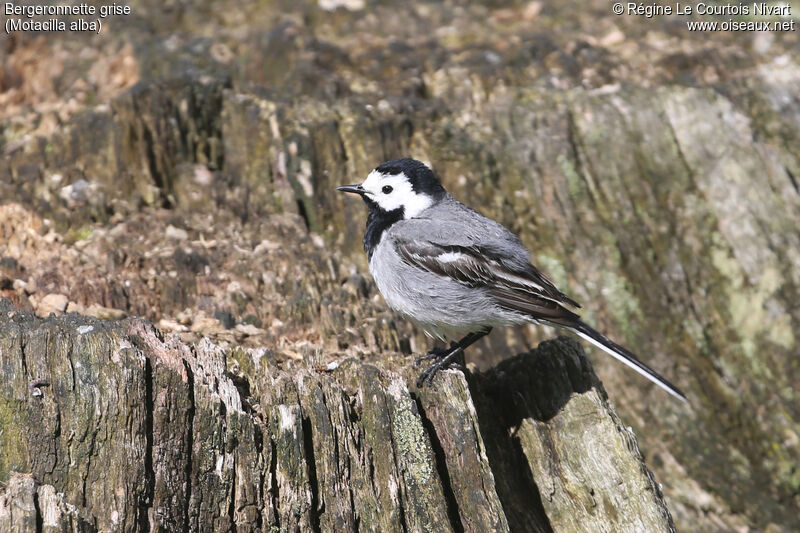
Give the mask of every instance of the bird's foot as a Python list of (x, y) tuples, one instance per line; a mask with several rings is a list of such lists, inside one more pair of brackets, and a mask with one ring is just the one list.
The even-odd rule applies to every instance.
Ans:
[(451, 351), (457, 348), (457, 343), (453, 342), (449, 348), (433, 348), (425, 355), (418, 357), (414, 360), (413, 367), (418, 368), (422, 362), (427, 361), (433, 359), (437, 359), (445, 357), (450, 354)]
[(431, 359), (435, 360), (421, 373), (417, 381), (417, 387), (421, 388), (425, 383), (432, 384), (433, 379), (438, 371), (459, 363), (459, 358), (464, 352), (462, 347), (457, 343), (452, 343), (449, 349), (433, 349), (427, 354), (416, 359), (414, 365), (416, 367), (423, 361)]

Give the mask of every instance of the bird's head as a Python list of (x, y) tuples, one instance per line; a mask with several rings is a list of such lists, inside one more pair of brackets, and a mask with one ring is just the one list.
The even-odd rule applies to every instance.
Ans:
[(441, 200), (447, 193), (430, 168), (419, 161), (409, 158), (389, 160), (375, 168), (361, 184), (341, 186), (336, 189), (340, 191), (358, 194), (364, 199), (371, 211), (397, 214), (400, 218), (407, 219), (416, 217), (423, 211)]

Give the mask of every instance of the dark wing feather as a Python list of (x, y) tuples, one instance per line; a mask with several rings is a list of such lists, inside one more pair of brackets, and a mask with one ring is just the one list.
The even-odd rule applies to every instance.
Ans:
[(412, 241), (395, 238), (395, 247), (400, 256), (408, 263), (438, 275), (450, 278), (468, 286), (485, 289), (500, 306), (529, 316), (536, 319), (555, 320), (567, 320), (578, 319), (578, 315), (564, 308), (564, 304), (578, 306), (575, 302), (562, 293), (534, 267), (528, 264), (526, 269), (514, 268), (495, 253), (480, 246), (441, 245), (428, 241)]
[(495, 250), (487, 246), (478, 245), (470, 247), (473, 252), (479, 256), (490, 260), (501, 266), (507, 272), (522, 279), (528, 284), (534, 284), (540, 287), (540, 291), (545, 298), (552, 300), (561, 304), (566, 304), (577, 308), (581, 307), (578, 303), (559, 290), (547, 277), (534, 266), (528, 262), (523, 265), (519, 265), (519, 260), (513, 263), (506, 261), (500, 250)]

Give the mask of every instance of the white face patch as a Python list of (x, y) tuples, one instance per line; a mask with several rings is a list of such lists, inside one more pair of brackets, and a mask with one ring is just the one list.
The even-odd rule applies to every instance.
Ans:
[(373, 170), (362, 184), (368, 198), (376, 203), (382, 209), (386, 211), (392, 211), (401, 207), (404, 208), (404, 218), (409, 219), (417, 216), (433, 204), (433, 199), (428, 195), (414, 191), (410, 182), (403, 172), (395, 175), (383, 174)]

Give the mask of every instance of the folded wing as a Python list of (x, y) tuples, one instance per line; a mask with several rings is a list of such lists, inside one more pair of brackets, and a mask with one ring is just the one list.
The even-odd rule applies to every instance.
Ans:
[(513, 261), (506, 260), (498, 250), (479, 245), (464, 246), (439, 244), (426, 240), (408, 240), (395, 238), (395, 247), (398, 254), (409, 264), (469, 286), (483, 289), (500, 307), (526, 315), (533, 319), (552, 320), (578, 320), (578, 315), (567, 309), (565, 305), (577, 307), (577, 303), (558, 290), (545, 276), (529, 263), (519, 266), (519, 260)]

